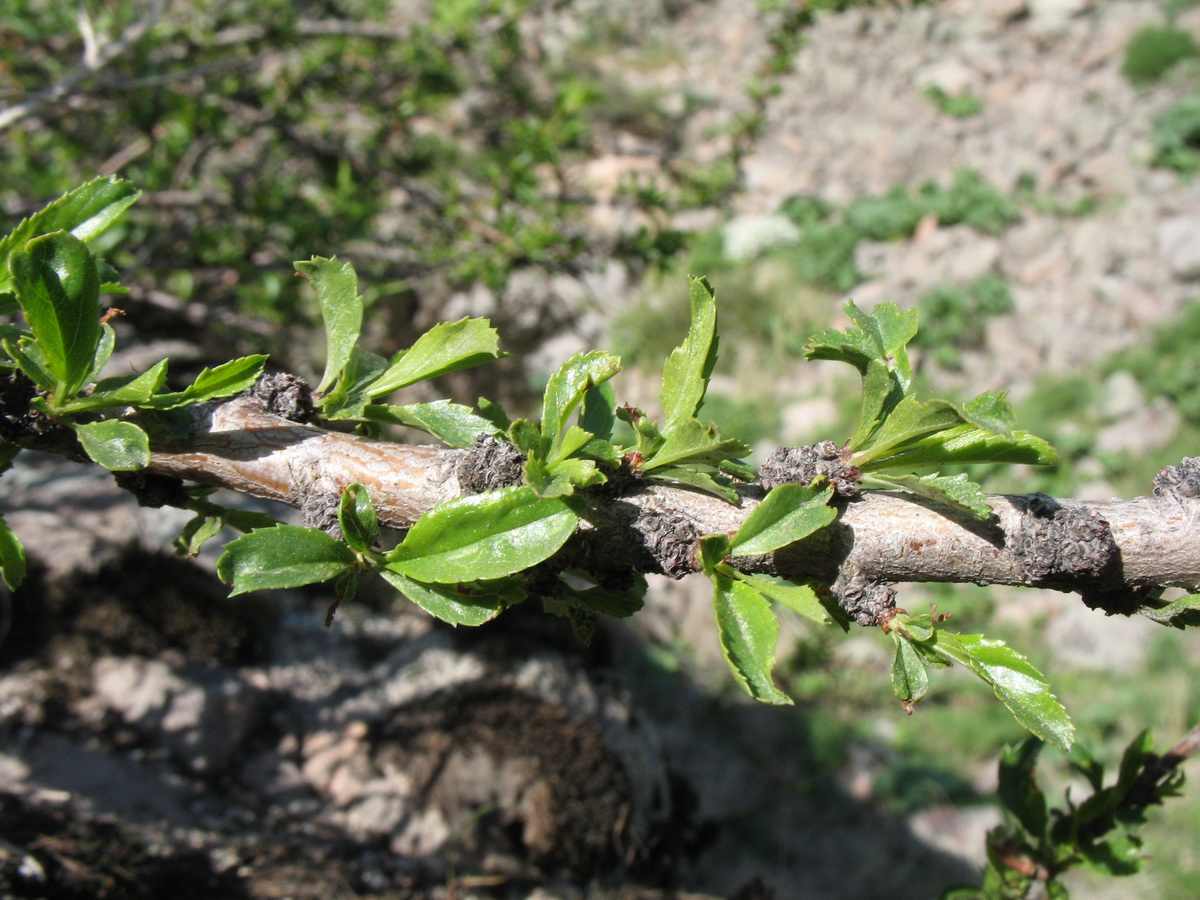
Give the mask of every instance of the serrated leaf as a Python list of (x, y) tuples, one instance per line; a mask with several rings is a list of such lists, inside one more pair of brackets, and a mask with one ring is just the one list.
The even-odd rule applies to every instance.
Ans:
[(767, 600), (751, 586), (741, 581), (717, 576), (715, 582), (714, 607), (719, 637), (724, 657), (735, 678), (745, 691), (757, 700), (774, 704), (793, 704), (792, 699), (776, 687), (772, 678), (778, 634), (778, 622)]
[(511, 419), (501, 405), (480, 396), (476, 403), (480, 415), (495, 426), (498, 433), (507, 433), (513, 424)]
[(673, 424), (661, 435), (660, 442), (642, 465), (642, 471), (649, 472), (664, 466), (686, 464), (701, 464), (715, 467), (725, 459), (739, 459), (747, 455), (751, 448), (737, 439), (721, 439), (715, 427), (704, 425), (694, 418)]
[(724, 534), (713, 534), (703, 536), (699, 539), (697, 558), (703, 573), (710, 578), (716, 578), (719, 566), (727, 569), (726, 577), (735, 577), (731, 575), (734, 570), (724, 565), (724, 561), (730, 554), (730, 544), (729, 537)]
[(899, 356), (893, 362), (900, 374), (902, 388), (907, 390), (910, 375), (904, 349), (917, 333), (917, 310), (902, 311), (892, 302), (881, 304), (869, 313), (862, 311), (850, 300), (843, 309), (853, 324), (843, 332), (831, 329), (820, 332), (810, 338), (805, 347), (806, 358), (816, 360), (833, 360), (851, 363), (865, 376), (870, 361), (875, 360), (888, 364), (889, 357)]
[(619, 357), (603, 351), (579, 352), (550, 377), (544, 392), (541, 427), (542, 443), (540, 455), (549, 462), (570, 455), (559, 447), (570, 416), (581, 404), (586, 393), (597, 385), (605, 383), (621, 370)]
[(28, 242), (23, 249), (14, 251), (10, 257), (11, 273), (17, 297), (46, 365), (63, 397), (73, 395), (86, 383), (102, 333), (100, 321), (99, 282), (95, 259), (82, 241), (66, 232), (56, 232)]
[(734, 577), (749, 584), (756, 591), (774, 602), (780, 603), (800, 615), (822, 625), (827, 625), (832, 622), (832, 618), (817, 592), (811, 585), (791, 582), (760, 575), (748, 575), (738, 572)]
[(354, 268), (349, 262), (341, 263), (335, 258), (314, 257), (307, 261), (294, 262), (295, 269), (313, 285), (321, 308), (326, 338), (326, 367), (317, 391), (325, 392), (344, 371), (350, 360), (352, 351), (360, 336), (363, 316), (363, 301), (357, 292), (357, 276)]
[(496, 617), (505, 607), (523, 599), (523, 593), (515, 584), (506, 584), (502, 587), (490, 587), (486, 584), (457, 584), (451, 585), (423, 583), (407, 577), (393, 570), (381, 569), (380, 574), (393, 586), (413, 602), (438, 619), (454, 626), (478, 626)]
[(633, 615), (643, 607), (646, 590), (645, 578), (638, 576), (633, 586), (626, 590), (618, 591), (610, 590), (599, 586), (576, 591), (574, 596), (577, 604), (589, 611), (606, 615), (616, 618), (625, 618)]
[(851, 458), (851, 463), (865, 471), (870, 470), (872, 462), (894, 455), (896, 449), (904, 445), (951, 429), (963, 423), (963, 418), (959, 410), (951, 403), (938, 399), (919, 401), (911, 395), (902, 398), (871, 436), (865, 446), (857, 450)]
[(110, 471), (132, 471), (144, 468), (150, 461), (149, 439), (147, 433), (136, 424), (118, 420), (108, 420), (92, 423), (71, 423), (85, 451), (92, 460)]
[(1193, 594), (1181, 597), (1172, 602), (1158, 608), (1144, 606), (1138, 609), (1139, 614), (1157, 623), (1181, 629), (1190, 626), (1200, 626), (1200, 594)]
[(540, 498), (531, 487), (515, 486), (480, 494), (456, 498), (443, 503), (426, 513), (411, 527), (404, 540), (388, 554), (388, 568), (421, 582), (447, 584), (496, 579), (524, 570), (550, 557), (572, 536), (578, 523), (576, 507), (563, 498)]
[(352, 347), (349, 360), (340, 378), (336, 382), (332, 391), (315, 399), (324, 418), (334, 420), (359, 419), (363, 418), (370, 399), (367, 393), (368, 386), (386, 369), (388, 364), (386, 359), (356, 344)]
[(154, 393), (161, 389), (166, 377), (168, 362), (165, 358), (144, 373), (110, 377), (97, 382), (88, 396), (75, 399), (64, 405), (63, 410), (68, 413), (76, 413), (84, 411), (129, 406), (147, 405), (151, 403)]
[(401, 405), (369, 404), (363, 408), (361, 417), (369, 421), (397, 424), (418, 429), (432, 435), (451, 447), (472, 448), (480, 434), (495, 435), (501, 434), (492, 422), (474, 413), (469, 407), (446, 399), (432, 402)]
[(986, 495), (978, 484), (969, 480), (965, 473), (954, 476), (942, 476), (934, 474), (918, 475), (894, 475), (872, 474), (870, 478), (873, 486), (900, 490), (964, 510), (982, 520), (990, 519), (993, 511), (986, 501)]
[(563, 497), (571, 495), (578, 489), (604, 483), (607, 479), (597, 468), (593, 461), (582, 459), (565, 459), (551, 465), (547, 466), (535, 457), (530, 456), (526, 461), (524, 472), (524, 481), (542, 497)]
[(114, 329), (106, 323), (102, 323), (100, 327), (100, 338), (95, 350), (93, 360), (88, 372), (83, 380), (83, 384), (88, 384), (99, 378), (100, 373), (111, 357), (115, 347), (116, 338)]
[(1047, 805), (1045, 795), (1038, 786), (1035, 774), (1035, 766), (1043, 743), (1038, 739), (1030, 736), (1014, 745), (1006, 746), (1002, 752), (999, 764), (998, 796), (1004, 808), (1013, 815), (1024, 830), (1037, 842), (1044, 841), (1048, 820)]
[(570, 425), (561, 435), (558, 440), (557, 446), (552, 447), (550, 454), (546, 457), (548, 462), (552, 465), (558, 462), (566, 460), (584, 448), (594, 437), (591, 433), (576, 425)]
[(369, 550), (379, 538), (379, 527), (376, 511), (370, 497), (368, 489), (361, 483), (354, 483), (343, 489), (339, 505), (338, 516), (344, 539), (351, 549), (361, 552)]
[(8, 264), (10, 253), (35, 237), (58, 231), (65, 231), (81, 241), (87, 242), (104, 231), (140, 196), (140, 192), (130, 182), (111, 176), (90, 181), (65, 194), (38, 212), (20, 222), (12, 232), (0, 239), (0, 291), (8, 290), (9, 282)]
[(867, 364), (863, 379), (863, 392), (858, 423), (850, 442), (850, 449), (856, 450), (869, 445), (872, 436), (878, 428), (904, 396), (904, 389), (901, 379), (888, 365), (886, 361), (872, 360)]
[(16, 341), (6, 338), (2, 342), (5, 353), (30, 380), (40, 389), (47, 392), (53, 391), (57, 383), (55, 376), (51, 373), (41, 352), (32, 338), (24, 337)]
[(827, 504), (833, 493), (832, 485), (824, 484), (805, 485), (785, 484), (773, 488), (744, 521), (732, 538), (731, 545), (734, 554), (745, 556), (769, 553), (795, 542), (826, 526), (836, 518), (836, 511)]
[(1057, 454), (1045, 440), (1023, 431), (1016, 431), (1007, 436), (990, 433), (974, 425), (960, 425), (903, 448), (887, 456), (880, 456), (860, 468), (872, 472), (888, 468), (917, 468), (984, 463), (1003, 463), (1037, 465), (1052, 465), (1058, 462)]
[(666, 484), (682, 484), (721, 498), (730, 503), (738, 503), (739, 495), (735, 489), (727, 483), (723, 483), (713, 475), (694, 469), (672, 466), (664, 466), (654, 469), (651, 475), (647, 476), (647, 481)]
[(236, 394), (254, 385), (261, 376), (267, 355), (252, 355), (227, 362), (212, 369), (205, 368), (192, 384), (183, 391), (159, 395), (152, 398), (152, 405), (158, 410), (168, 410)]
[(961, 410), (966, 421), (989, 432), (1008, 437), (1016, 423), (1016, 413), (1007, 400), (1007, 391), (994, 391), (981, 394), (962, 407)]
[(925, 644), (939, 654), (968, 668), (992, 686), (997, 696), (1024, 727), (1037, 736), (1065, 751), (1070, 749), (1075, 730), (1066, 711), (1051, 691), (1044, 677), (1028, 660), (1001, 641), (988, 639), (981, 635), (958, 635), (938, 630), (934, 642)]
[(228, 543), (217, 563), (217, 572), (223, 581), (232, 585), (231, 596), (255, 590), (289, 588), (322, 582), (335, 578), (352, 568), (356, 560), (354, 553), (346, 544), (317, 529), (288, 525), (278, 525), (271, 528), (255, 530)]
[(894, 694), (900, 700), (915, 703), (922, 699), (928, 692), (929, 681), (926, 666), (921, 656), (904, 636), (897, 632), (891, 633), (895, 648), (895, 652), (891, 669), (891, 677)]
[(705, 278), (689, 277), (689, 295), (691, 314), (689, 331), (685, 341), (670, 354), (664, 365), (662, 387), (662, 404), (666, 430), (695, 417), (707, 391), (708, 383), (716, 363), (718, 342), (716, 331), (717, 313), (714, 291)]
[(225, 524), (220, 516), (197, 515), (187, 522), (182, 530), (180, 535), (173, 543), (177, 553), (187, 558), (193, 558), (198, 555), (204, 544), (219, 534)]
[(615, 392), (610, 382), (605, 382), (600, 384), (596, 384), (585, 392), (579, 423), (583, 429), (593, 434), (598, 440), (608, 442), (611, 438), (616, 419), (615, 413), (616, 403)]
[(366, 388), (366, 393), (373, 399), (381, 398), (405, 386), (454, 371), (480, 365), (507, 356), (499, 350), (497, 333), (488, 320), (480, 318), (465, 318), (454, 323), (439, 323), (418, 338), (410, 348), (395, 355), (387, 369)]
[(0, 517), (0, 576), (10, 590), (15, 590), (24, 579), (26, 572), (26, 560), (24, 550), (20, 541), (2, 517)]
[(1118, 778), (1112, 789), (1114, 805), (1121, 802), (1136, 783), (1146, 763), (1153, 754), (1154, 746), (1153, 733), (1147, 729), (1139, 733), (1124, 750), (1118, 772)]

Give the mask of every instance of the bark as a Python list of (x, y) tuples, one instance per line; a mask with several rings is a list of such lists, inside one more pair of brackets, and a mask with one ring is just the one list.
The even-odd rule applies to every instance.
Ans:
[[(990, 496), (993, 517), (986, 522), (903, 493), (869, 492), (839, 503), (840, 515), (831, 527), (766, 557), (735, 558), (732, 563), (743, 570), (830, 583), (846, 605), (846, 592), (871, 593), (877, 586), (899, 582), (964, 582), (1029, 586), (1081, 592), (1088, 603), (1113, 612), (1133, 612), (1138, 594), (1154, 586), (1200, 586), (1200, 462), (1188, 459), (1159, 473), (1152, 496), (1130, 500), (1092, 501), (1058, 500), (1039, 494)], [(402, 530), (433, 506), (453, 497), (520, 481), (519, 461), (510, 445), (485, 440), (471, 450), (391, 443), (327, 430), (272, 413), (262, 397), (243, 396), (198, 411), (194, 432), (184, 440), (156, 442), (149, 472), (219, 486), (298, 507), (311, 524), (326, 527), (336, 520), (336, 505), (343, 487), (358, 481), (367, 485), (383, 525)], [(583, 526), (558, 562), (588, 569), (615, 583), (635, 572), (679, 577), (696, 570), (696, 540), (704, 534), (735, 531), (764, 494), (760, 484), (741, 485), (738, 505), (683, 487), (652, 484), (633, 477), (595, 489)], [(11, 419), (3, 437), (29, 447), (46, 450), (47, 436), (16, 430)]]

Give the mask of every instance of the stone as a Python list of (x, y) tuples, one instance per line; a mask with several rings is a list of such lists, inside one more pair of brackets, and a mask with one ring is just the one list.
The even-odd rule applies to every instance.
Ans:
[(263, 695), (232, 670), (218, 666), (196, 666), (178, 669), (161, 660), (103, 657), (92, 666), (96, 696), (132, 727), (145, 733), (161, 733), (165, 745), (193, 772), (213, 775), (224, 771), (233, 760), (244, 739), (258, 722), (263, 711)]
[(1160, 224), (1158, 230), (1158, 239), (1159, 249), (1173, 275), (1183, 281), (1193, 281), (1200, 280), (1200, 217), (1188, 216), (1169, 218)]

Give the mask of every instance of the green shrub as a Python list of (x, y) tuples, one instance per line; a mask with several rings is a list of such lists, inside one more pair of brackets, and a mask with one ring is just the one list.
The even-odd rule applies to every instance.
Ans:
[(922, 327), (914, 343), (930, 352), (937, 363), (945, 368), (956, 369), (961, 366), (961, 350), (983, 347), (987, 319), (1010, 312), (1013, 308), (1013, 296), (1008, 283), (997, 276), (986, 276), (966, 285), (942, 285), (922, 295), (918, 302)]
[(922, 94), (928, 99), (943, 113), (955, 118), (966, 118), (979, 114), (985, 106), (981, 98), (967, 92), (956, 94), (950, 94), (936, 85), (929, 85), (922, 90)]
[(1188, 174), (1200, 171), (1200, 95), (1194, 95), (1183, 99), (1166, 110), (1155, 119), (1152, 136), (1155, 153), (1152, 164)]
[(1196, 41), (1188, 31), (1169, 26), (1150, 26), (1144, 27), (1136, 33), (1127, 46), (1122, 71), (1131, 82), (1137, 85), (1148, 84), (1159, 79), (1179, 62), (1196, 56), (1198, 51)]

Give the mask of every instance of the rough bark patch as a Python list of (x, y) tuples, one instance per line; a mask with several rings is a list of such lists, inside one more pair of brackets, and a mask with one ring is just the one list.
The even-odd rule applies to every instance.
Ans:
[(461, 490), (467, 494), (475, 494), (522, 483), (524, 457), (512, 443), (498, 440), (490, 435), (481, 435), (471, 449), (467, 451), (458, 463), (456, 473)]

